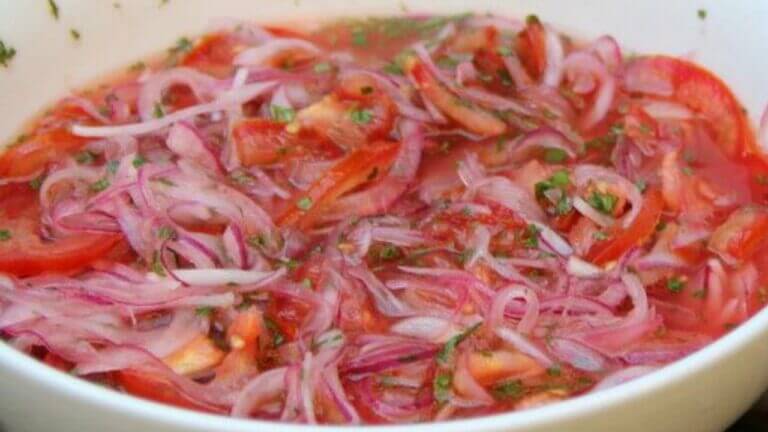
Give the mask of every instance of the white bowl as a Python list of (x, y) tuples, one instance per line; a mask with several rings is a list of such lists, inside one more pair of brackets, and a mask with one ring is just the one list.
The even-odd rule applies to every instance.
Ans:
[[(658, 52), (690, 56), (714, 70), (732, 86), (755, 121), (768, 99), (768, 56), (764, 56), (768, 34), (768, 1), (609, 0), (520, 0), (513, 2), (486, 0), (463, 1), (307, 0), (172, 0), (161, 7), (161, 0), (58, 0), (60, 20), (54, 20), (45, 1), (0, 0), (0, 39), (19, 50), (9, 69), (0, 69), (0, 139), (9, 140), (23, 122), (54, 100), (104, 74), (172, 44), (178, 37), (203, 32), (212, 18), (233, 17), (268, 22), (333, 16), (412, 12), (444, 13), (471, 10), (519, 16), (535, 13), (569, 33), (590, 38), (606, 33), (614, 35), (623, 46), (642, 52)], [(725, 428), (755, 400), (768, 383), (768, 310), (764, 311), (712, 345), (651, 375), (618, 387), (529, 411), (450, 422), (376, 428), (402, 432), (535, 431), (717, 431)], [(268, 430), (278, 432), (308, 431), (311, 427), (233, 419), (185, 411), (130, 397), (53, 370), (0, 343), (0, 429), (11, 432), (48, 430), (67, 431), (239, 431)], [(68, 33), (73, 27), (83, 35), (75, 42)], [(699, 19), (697, 9), (707, 9), (706, 20)], [(330, 431), (341, 431), (342, 427), (323, 427)]]

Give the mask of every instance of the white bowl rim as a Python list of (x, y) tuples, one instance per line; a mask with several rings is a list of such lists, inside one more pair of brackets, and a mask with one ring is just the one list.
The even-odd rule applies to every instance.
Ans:
[[(503, 413), (464, 419), (396, 425), (364, 425), (381, 431), (408, 432), (465, 432), (469, 430), (496, 430), (505, 428), (552, 424), (567, 418), (577, 418), (590, 415), (677, 383), (705, 368), (712, 367), (728, 355), (735, 353), (761, 335), (768, 327), (768, 306), (748, 320), (710, 344), (684, 358), (674, 362), (635, 380), (598, 392), (587, 394), (529, 410)], [(308, 425), (250, 419), (241, 419), (183, 409), (132, 396), (93, 383), (57, 370), (15, 349), (3, 342), (0, 346), (0, 362), (12, 371), (32, 380), (42, 382), (66, 396), (80, 399), (90, 404), (142, 417), (148, 420), (185, 427), (195, 430), (244, 431), (260, 426), (276, 432), (306, 432), (312, 428), (320, 427), (327, 431), (346, 430), (355, 425)]]

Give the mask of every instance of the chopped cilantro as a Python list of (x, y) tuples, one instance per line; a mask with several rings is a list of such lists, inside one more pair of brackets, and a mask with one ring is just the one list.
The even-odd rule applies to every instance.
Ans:
[(263, 248), (266, 244), (266, 239), (264, 235), (263, 234), (259, 234), (257, 235), (248, 237), (246, 241), (250, 246), (257, 248)]
[(7, 229), (0, 229), (0, 241), (7, 241), (11, 239), (12, 237), (11, 231)]
[(287, 107), (283, 107), (279, 105), (274, 105), (270, 105), (270, 116), (275, 120), (282, 123), (288, 123), (292, 122), (295, 118), (296, 113), (294, 109)]
[(496, 50), (497, 54), (504, 57), (512, 56), (513, 54), (511, 47), (507, 46), (498, 46)]
[(144, 157), (140, 155), (136, 155), (133, 160), (132, 163), (133, 167), (137, 168), (145, 164), (147, 161)]
[(689, 166), (685, 166), (681, 169), (684, 174), (688, 176), (692, 176), (693, 174), (693, 169)]
[(623, 124), (617, 123), (615, 124), (614, 124), (610, 127), (610, 131), (613, 135), (618, 136), (622, 135), (625, 133), (625, 129)]
[(385, 245), (379, 252), (379, 258), (382, 260), (393, 260), (398, 258), (402, 256), (402, 252), (397, 246), (391, 245)]
[(359, 27), (352, 30), (351, 40), (353, 45), (359, 46), (363, 46), (367, 45), (368, 41), (367, 36), (364, 29)]
[(668, 279), (666, 284), (667, 288), (670, 292), (677, 293), (681, 292), (685, 286), (685, 282), (679, 277), (675, 276)]
[(448, 402), (452, 394), (451, 390), (452, 386), (453, 378), (450, 373), (443, 372), (436, 375), (433, 381), (433, 390), (434, 398), (440, 403), (444, 403)]
[(277, 348), (282, 345), (285, 341), (285, 337), (282, 331), (275, 321), (270, 318), (265, 316), (263, 319), (266, 328), (270, 333), (272, 337), (272, 347)]
[(308, 278), (304, 278), (303, 280), (302, 278), (301, 284), (304, 288), (311, 289), (312, 289), (313, 285), (313, 284), (312, 280)]
[(319, 62), (321, 63), (316, 63), (313, 68), (313, 69), (315, 73), (326, 73), (331, 71), (332, 70), (332, 66), (330, 63), (326, 62)]
[(547, 373), (548, 375), (553, 377), (557, 377), (561, 376), (562, 372), (560, 365), (555, 363), (547, 369)]
[(193, 45), (192, 41), (186, 37), (179, 38), (174, 46), (168, 49), (169, 55), (175, 56), (183, 54), (188, 52), (192, 49)]
[(161, 102), (155, 102), (153, 110), (153, 116), (156, 118), (161, 118), (165, 116), (165, 112), (163, 106)]
[(110, 186), (110, 183), (108, 179), (104, 178), (101, 179), (95, 182), (90, 185), (90, 189), (95, 192), (100, 192), (106, 189)]
[(456, 348), (456, 347), (473, 333), (483, 324), (480, 322), (460, 333), (450, 338), (444, 345), (437, 355), (437, 360), (439, 364), (446, 365), (449, 363)]
[(81, 36), (80, 32), (76, 29), (72, 28), (70, 30), (70, 36), (71, 36), (73, 40), (77, 41), (80, 40)]
[(167, 226), (163, 226), (158, 229), (157, 233), (157, 237), (162, 240), (164, 240), (172, 238), (175, 236), (175, 231), (170, 227)]
[(593, 238), (598, 241), (603, 241), (608, 239), (610, 237), (609, 236), (606, 232), (599, 230), (593, 233)]
[(74, 156), (75, 161), (80, 164), (86, 165), (91, 164), (94, 162), (95, 158), (94, 154), (87, 150), (85, 150), (78, 153)]
[(50, 13), (54, 18), (56, 20), (58, 20), (60, 15), (59, 8), (57, 4), (54, 0), (48, 0), (48, 4)]
[(526, 18), (526, 23), (529, 25), (535, 24), (539, 24), (541, 22), (540, 21), (537, 15), (533, 14), (529, 14)]
[(7, 45), (2, 41), (0, 41), (0, 64), (4, 67), (8, 67), (9, 63), (15, 56), (17, 52), (15, 48)]
[(204, 306), (196, 308), (195, 313), (198, 316), (202, 317), (206, 317), (210, 316), (213, 312), (213, 308), (208, 306)]
[(655, 229), (657, 232), (661, 232), (662, 231), (666, 228), (667, 224), (667, 221), (663, 220), (660, 220), (656, 226)]
[(534, 224), (529, 224), (526, 228), (523, 243), (524, 246), (531, 249), (539, 247), (539, 235), (541, 230)]
[(548, 163), (552, 164), (556, 164), (561, 163), (567, 159), (567, 154), (564, 150), (557, 148), (547, 148), (544, 153), (544, 160)]
[(635, 185), (640, 192), (643, 193), (647, 188), (647, 183), (646, 181), (642, 179), (637, 179), (639, 180), (635, 181)]
[(109, 174), (113, 174), (113, 175), (117, 172), (119, 165), (120, 162), (117, 160), (111, 160), (106, 163), (106, 170)]
[(299, 262), (293, 259), (288, 259), (286, 260), (280, 261), (279, 265), (283, 266), (289, 270), (294, 270), (299, 267)]
[(587, 201), (591, 206), (600, 212), (606, 214), (611, 214), (614, 210), (614, 208), (618, 200), (616, 196), (608, 193), (602, 193), (598, 191), (594, 191)]
[(313, 203), (311, 198), (307, 197), (303, 197), (297, 201), (296, 206), (301, 210), (306, 211), (308, 210), (312, 207)]
[(354, 109), (350, 112), (350, 116), (353, 122), (360, 125), (370, 123), (373, 118), (373, 112), (367, 109)]
[(29, 182), (29, 186), (34, 190), (39, 190), (45, 178), (41, 175), (33, 179)]
[(151, 271), (162, 277), (166, 276), (163, 264), (162, 264), (159, 252), (155, 251), (153, 254), (152, 261), (150, 265)]
[(523, 389), (522, 382), (519, 380), (514, 380), (508, 381), (493, 386), (492, 391), (493, 396), (497, 399), (502, 400), (514, 399), (522, 395)]
[(697, 11), (697, 15), (700, 20), (704, 20), (708, 17), (707, 16), (708, 13), (706, 9), (698, 9)]

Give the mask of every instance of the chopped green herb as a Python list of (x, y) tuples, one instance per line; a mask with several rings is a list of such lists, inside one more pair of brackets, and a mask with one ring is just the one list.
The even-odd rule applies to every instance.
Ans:
[(140, 155), (136, 155), (133, 160), (132, 163), (133, 167), (138, 168), (146, 163), (147, 161), (144, 157)]
[(186, 37), (182, 37), (177, 40), (175, 45), (168, 50), (170, 55), (176, 55), (183, 54), (188, 52), (192, 49), (193, 45), (192, 41)]
[(707, 17), (707, 10), (705, 9), (698, 9), (697, 11), (697, 15), (700, 20), (705, 20)]
[(87, 150), (85, 150), (78, 153), (74, 156), (75, 161), (80, 164), (86, 165), (91, 164), (93, 163), (95, 159), (95, 155), (91, 152)]
[(362, 28), (356, 28), (352, 30), (352, 44), (358, 46), (363, 46), (367, 45), (368, 41), (367, 36), (365, 32)]
[(114, 175), (117, 171), (119, 167), (119, 163), (121, 163), (117, 160), (112, 160), (107, 162), (106, 167), (107, 172)]
[(350, 116), (353, 122), (360, 125), (370, 123), (373, 118), (373, 112), (367, 109), (354, 109), (350, 112)]
[(523, 244), (526, 248), (535, 249), (533, 248), (538, 248), (539, 244), (539, 235), (541, 231), (535, 224), (529, 224), (526, 228)]
[(282, 345), (285, 341), (285, 337), (282, 331), (275, 321), (270, 318), (265, 316), (263, 319), (266, 328), (270, 333), (272, 337), (272, 347), (277, 348)]
[(166, 272), (165, 272), (163, 264), (162, 264), (159, 252), (155, 251), (153, 254), (152, 261), (150, 267), (151, 271), (162, 277), (166, 276)]
[(684, 174), (688, 176), (692, 176), (693, 174), (693, 169), (689, 166), (685, 166), (681, 168), (681, 169)]
[(640, 179), (636, 181), (635, 184), (639, 191), (642, 193), (647, 189), (647, 182), (644, 180)]
[(685, 286), (685, 282), (679, 277), (675, 276), (668, 279), (666, 284), (668, 291), (675, 293), (679, 293), (683, 290)]
[(555, 206), (555, 211), (556, 215), (561, 216), (565, 215), (571, 212), (572, 208), (573, 208), (571, 200), (567, 196), (563, 195), (558, 201)]
[(591, 206), (602, 213), (607, 214), (611, 214), (614, 210), (614, 208), (618, 200), (616, 196), (608, 193), (602, 193), (598, 191), (594, 191), (587, 201)]
[(548, 163), (552, 164), (556, 164), (561, 163), (567, 159), (567, 154), (564, 150), (557, 148), (547, 148), (544, 153), (544, 160)]
[(293, 259), (289, 259), (281, 261), (280, 262), (279, 264), (283, 266), (289, 270), (294, 270), (299, 267), (299, 262)]
[(505, 57), (512, 56), (513, 54), (511, 47), (507, 46), (501, 46), (497, 47), (496, 52), (501, 56)]
[(0, 241), (7, 241), (11, 239), (12, 237), (10, 230), (6, 229), (0, 229)]
[(437, 361), (442, 365), (448, 365), (457, 346), (478, 329), (479, 329), (483, 322), (479, 322), (460, 333), (450, 338), (444, 345), (437, 355)]
[(466, 206), (462, 208), (461, 212), (463, 216), (467, 216), (468, 217), (472, 215), (472, 210), (467, 206)]
[(562, 372), (561, 367), (560, 365), (555, 363), (547, 369), (547, 373), (548, 375), (553, 377), (557, 377), (561, 376)]
[(615, 124), (614, 124), (610, 127), (610, 131), (613, 135), (618, 136), (622, 135), (625, 133), (625, 129), (623, 124), (617, 123)]
[(595, 240), (602, 241), (607, 240), (609, 237), (609, 235), (605, 232), (601, 230), (599, 230), (593, 233), (593, 237)]
[(108, 179), (104, 178), (101, 179), (95, 182), (90, 185), (90, 189), (95, 192), (100, 192), (106, 189), (110, 186), (110, 183)]
[(81, 36), (80, 32), (77, 30), (73, 28), (71, 28), (70, 31), (70, 36), (71, 36), (73, 40), (77, 41), (80, 40)]
[(282, 123), (288, 123), (292, 122), (295, 118), (296, 114), (294, 109), (287, 107), (283, 107), (279, 105), (270, 105), (270, 116), (275, 120)]
[(173, 238), (175, 236), (175, 232), (172, 227), (164, 226), (163, 226), (158, 229), (157, 236), (159, 239), (164, 240)]
[(667, 221), (663, 220), (660, 220), (656, 226), (655, 229), (657, 232), (661, 232), (662, 231), (666, 228), (667, 224)]
[(642, 134), (646, 135), (650, 135), (653, 131), (652, 127), (644, 123), (642, 123), (639, 125), (639, 129)]
[(0, 41), (0, 64), (4, 67), (8, 67), (9, 63), (15, 56), (17, 52), (15, 48), (7, 45), (2, 41)]
[(395, 75), (404, 75), (404, 71), (401, 65), (398, 64), (394, 62), (390, 62), (383, 67), (384, 72)]
[(379, 259), (388, 261), (390, 260), (394, 260), (402, 256), (402, 252), (397, 246), (390, 245), (383, 246), (379, 252)]
[(526, 23), (530, 25), (534, 24), (538, 24), (541, 22), (540, 21), (537, 15), (533, 14), (529, 14), (526, 18)]
[(570, 183), (568, 171), (564, 170), (558, 170), (548, 179), (535, 184), (535, 193), (538, 198), (543, 198), (546, 191), (551, 189), (558, 188), (563, 191), (563, 196), (565, 196), (565, 189)]
[(312, 280), (308, 278), (304, 278), (303, 280), (302, 278), (301, 285), (304, 287), (308, 289), (312, 289), (313, 285)]
[(59, 8), (57, 4), (54, 0), (48, 0), (49, 11), (54, 18), (54, 19), (58, 20), (60, 15), (59, 10)]
[(332, 65), (328, 62), (319, 62), (321, 63), (316, 63), (313, 68), (314, 72), (317, 73), (326, 73), (331, 71), (332, 69)]
[(34, 190), (39, 190), (45, 178), (41, 175), (33, 179), (29, 182), (29, 186)]
[(521, 380), (513, 380), (511, 381), (507, 381), (500, 384), (495, 385), (492, 389), (492, 393), (495, 398), (499, 400), (505, 400), (517, 398), (523, 394), (523, 388)]
[(197, 316), (202, 317), (209, 317), (213, 312), (213, 308), (208, 306), (204, 306), (196, 308), (195, 313)]
[(153, 116), (156, 118), (161, 118), (165, 116), (165, 112), (163, 106), (161, 102), (155, 102), (153, 110)]
[(306, 211), (310, 209), (312, 207), (313, 203), (311, 198), (308, 197), (304, 197), (297, 201), (297, 207), (301, 210)]
[(250, 246), (258, 248), (263, 248), (266, 244), (266, 239), (264, 235), (263, 234), (259, 234), (257, 235), (248, 237), (246, 241)]
[(146, 68), (146, 64), (142, 61), (138, 61), (138, 62), (132, 64), (129, 68), (130, 71), (137, 72), (142, 71)]
[(445, 403), (449, 401), (451, 397), (452, 393), (451, 389), (452, 387), (453, 378), (450, 373), (443, 372), (436, 375), (433, 382), (433, 390), (434, 398), (440, 403)]
[(475, 248), (465, 248), (459, 255), (458, 259), (461, 264), (464, 265), (469, 262), (469, 261), (475, 253)]

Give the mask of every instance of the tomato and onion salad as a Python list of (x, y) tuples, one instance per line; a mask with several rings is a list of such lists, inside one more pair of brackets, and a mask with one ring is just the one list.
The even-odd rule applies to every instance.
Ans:
[(240, 417), (322, 424), (380, 424), (442, 420), (530, 408), (618, 385), (690, 354), (749, 318), (765, 304), (768, 171), (758, 144), (768, 131), (765, 123), (756, 138), (738, 101), (718, 76), (687, 60), (657, 55), (626, 57), (610, 35), (581, 44), (533, 16), (520, 20), (494, 16), (461, 15), (352, 19), (300, 28), (240, 23), (193, 40), (183, 39), (164, 58), (139, 63), (106, 84), (60, 100), (0, 155), (0, 334), (10, 344), (56, 368), (143, 398), (191, 409)]

